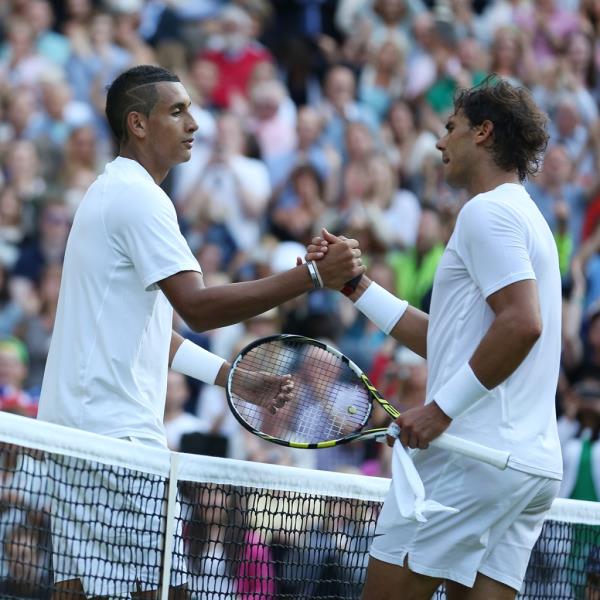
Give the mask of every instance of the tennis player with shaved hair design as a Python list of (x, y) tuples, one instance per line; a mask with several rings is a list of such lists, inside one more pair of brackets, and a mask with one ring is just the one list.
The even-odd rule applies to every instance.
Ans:
[[(225, 384), (230, 364), (172, 332), (173, 308), (194, 330), (203, 331), (245, 320), (306, 292), (316, 285), (337, 289), (363, 272), (357, 242), (325, 234), (331, 244), (327, 256), (315, 264), (291, 265), (290, 270), (260, 280), (205, 288), (201, 269), (180, 232), (174, 206), (159, 185), (174, 165), (190, 160), (197, 125), (189, 111), (191, 100), (177, 76), (157, 66), (137, 66), (120, 75), (108, 89), (106, 115), (119, 144), (118, 157), (107, 165), (103, 174), (92, 184), (77, 211), (67, 245), (56, 320), (42, 387), (38, 418), (144, 445), (166, 448), (163, 418), (168, 367), (208, 383)], [(53, 600), (77, 597), (99, 598), (155, 598), (160, 582), (160, 552), (146, 552), (143, 568), (138, 571), (130, 559), (136, 548), (120, 548), (102, 535), (112, 531), (111, 523), (120, 522), (114, 512), (124, 510), (123, 520), (134, 528), (141, 522), (154, 541), (150, 545), (160, 549), (161, 532), (144, 509), (127, 498), (123, 507), (103, 510), (97, 506), (94, 516), (70, 513), (58, 500), (51, 510), (53, 537), (55, 541), (54, 567), (56, 586)], [(176, 545), (169, 598), (188, 598), (183, 550)], [(256, 402), (269, 402), (273, 413), (290, 397), (289, 383), (283, 376), (272, 398), (263, 401), (257, 394)], [(86, 488), (73, 482), (68, 503), (86, 505)], [(111, 483), (100, 471), (88, 473), (90, 485), (107, 486)], [(57, 478), (68, 477), (68, 467), (54, 464)], [(247, 397), (253, 398), (252, 386), (260, 387), (259, 378), (249, 378)], [(125, 573), (121, 581), (111, 580), (110, 573)], [(102, 571), (89, 573), (91, 563)]]
[[(425, 523), (401, 517), (401, 491), (393, 484), (381, 512), (371, 550), (363, 600), (426, 600), (444, 580), (449, 600), (513, 600), (522, 583), (532, 548), (538, 538), (545, 515), (558, 492), (563, 470), (554, 409), (561, 345), (561, 288), (556, 245), (550, 229), (522, 184), (527, 175), (535, 172), (547, 143), (546, 119), (526, 90), (493, 78), (458, 95), (444, 135), (438, 142), (448, 184), (467, 191), (471, 199), (463, 206), (436, 273), (429, 316), (384, 290), (364, 276), (350, 296), (358, 308), (383, 330), (428, 360), (428, 380), (425, 406), (409, 409), (396, 420), (400, 428), (399, 443), (418, 450), (413, 459), (430, 499), (459, 510), (452, 514), (437, 511)], [(427, 445), (445, 432), (510, 453), (509, 469), (501, 471), (487, 464)], [(327, 243), (316, 237), (310, 251), (320, 246), (326, 256)]]

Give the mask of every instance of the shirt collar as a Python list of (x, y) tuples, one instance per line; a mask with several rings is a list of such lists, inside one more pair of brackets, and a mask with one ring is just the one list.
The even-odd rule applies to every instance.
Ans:
[(156, 183), (148, 171), (137, 161), (122, 156), (118, 156), (107, 166), (110, 168), (115, 167), (131, 176), (137, 176), (150, 181), (156, 184)]

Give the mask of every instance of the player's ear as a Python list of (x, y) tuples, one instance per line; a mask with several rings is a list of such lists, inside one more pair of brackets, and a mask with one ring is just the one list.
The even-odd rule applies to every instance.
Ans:
[(484, 144), (490, 142), (493, 136), (494, 125), (492, 121), (488, 120), (484, 120), (476, 129), (476, 142), (480, 144)]
[(147, 131), (147, 119), (143, 113), (136, 111), (132, 111), (127, 114), (126, 121), (126, 127), (129, 134), (131, 136), (138, 139), (142, 139), (146, 137)]

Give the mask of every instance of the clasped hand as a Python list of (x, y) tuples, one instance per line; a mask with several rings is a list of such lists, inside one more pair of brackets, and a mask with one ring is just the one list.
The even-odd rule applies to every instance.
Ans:
[(316, 261), (325, 287), (336, 290), (341, 289), (346, 282), (363, 273), (365, 269), (361, 260), (361, 251), (357, 240), (334, 235), (323, 228), (321, 237), (314, 237), (307, 247), (307, 253), (304, 259)]

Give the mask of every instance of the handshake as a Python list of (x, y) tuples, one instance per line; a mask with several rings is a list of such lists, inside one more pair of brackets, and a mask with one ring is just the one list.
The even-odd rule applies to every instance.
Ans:
[[(327, 288), (340, 291), (348, 296), (355, 290), (359, 283), (365, 270), (361, 260), (361, 251), (357, 240), (334, 235), (323, 228), (321, 237), (314, 237), (307, 247), (305, 258), (307, 266), (314, 288)], [(297, 257), (297, 265), (302, 265), (302, 259)]]

